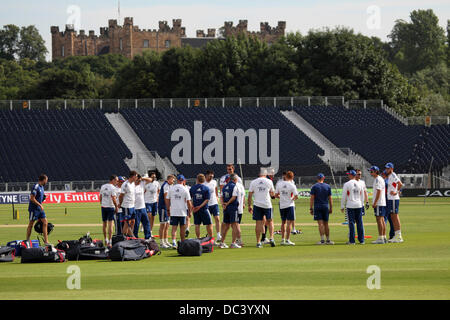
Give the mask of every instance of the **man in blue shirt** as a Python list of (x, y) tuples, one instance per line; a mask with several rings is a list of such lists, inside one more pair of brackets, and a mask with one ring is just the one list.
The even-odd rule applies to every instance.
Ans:
[[(332, 197), (331, 188), (328, 184), (324, 183), (325, 177), (323, 173), (319, 173), (317, 176), (317, 183), (312, 186), (310, 194), (311, 194), (310, 203), (310, 214), (314, 216), (314, 220), (318, 222), (319, 231), (321, 239), (317, 244), (325, 244), (332, 245), (335, 243), (329, 239), (329, 228), (328, 224), (329, 216), (332, 212)], [(325, 241), (324, 236), (328, 239)]]
[(240, 233), (238, 228), (239, 220), (239, 215), (238, 211), (239, 203), (239, 189), (236, 185), (238, 178), (236, 174), (230, 174), (230, 181), (223, 187), (222, 192), (221, 200), (223, 208), (223, 223), (221, 228), (222, 232), (222, 237), (221, 241), (220, 248), (229, 248), (225, 243), (227, 232), (231, 225), (232, 231), (232, 239), (231, 248), (241, 248), (241, 246), (236, 243), (236, 239), (240, 237)]
[(44, 208), (42, 204), (45, 199), (44, 188), (45, 184), (48, 182), (48, 178), (45, 174), (39, 175), (38, 182), (33, 187), (30, 196), (28, 211), (29, 211), (29, 222), (26, 235), (26, 240), (29, 241), (34, 223), (38, 220), (42, 222), (43, 226), (43, 233), (45, 245), (49, 244), (48, 243), (48, 235), (47, 228), (48, 224), (45, 213)]
[(208, 209), (208, 205), (210, 198), (210, 191), (208, 187), (204, 185), (206, 179), (204, 174), (197, 174), (197, 184), (190, 188), (190, 194), (192, 199), (193, 205), (194, 220), (195, 230), (197, 238), (200, 238), (200, 225), (203, 223), (206, 227), (207, 232), (209, 237), (213, 238), (212, 237), (213, 228), (210, 214)]

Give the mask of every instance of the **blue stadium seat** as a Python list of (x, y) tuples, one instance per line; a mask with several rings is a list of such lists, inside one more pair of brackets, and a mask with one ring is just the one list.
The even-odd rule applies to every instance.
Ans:
[(131, 153), (100, 110), (54, 110), (44, 111), (34, 110), (0, 111), (0, 121), (2, 125), (0, 129), (0, 181), (5, 182), (17, 181), (22, 182), (35, 181), (39, 174), (46, 173), (52, 181), (87, 180), (107, 180), (112, 173), (125, 174), (129, 171), (124, 161), (126, 157), (131, 158)]
[[(297, 169), (296, 174), (310, 175), (315, 174), (320, 170), (326, 171), (326, 167), (317, 155), (325, 152), (314, 143), (287, 119), (282, 115), (278, 109), (269, 107), (219, 108), (161, 108), (121, 109), (121, 113), (149, 150), (156, 151), (163, 157), (171, 157), (172, 148), (179, 142), (171, 142), (171, 133), (178, 128), (184, 128), (190, 131), (193, 141), (193, 131), (194, 121), (202, 121), (203, 132), (210, 128), (220, 129), (224, 137), (224, 146), (226, 129), (236, 129), (240, 128), (245, 131), (252, 128), (257, 129), (280, 129), (280, 167), (282, 171), (284, 168)], [(190, 177), (195, 177), (198, 172), (204, 172), (207, 167), (220, 174), (225, 170), (223, 165), (188, 165), (182, 164), (177, 166), (177, 170)], [(244, 171), (247, 176), (256, 176), (261, 165), (244, 165)], [(247, 147), (247, 160), (248, 164), (248, 145)], [(210, 143), (204, 142), (203, 147)]]
[(387, 162), (394, 162), (397, 172), (427, 172), (432, 155), (436, 161), (436, 168), (441, 168), (448, 165), (449, 153), (449, 126), (433, 126), (429, 129), (422, 126), (407, 126), (380, 108), (354, 109), (348, 109), (342, 106), (298, 106), (293, 109), (339, 148), (350, 148), (373, 164), (383, 165)]

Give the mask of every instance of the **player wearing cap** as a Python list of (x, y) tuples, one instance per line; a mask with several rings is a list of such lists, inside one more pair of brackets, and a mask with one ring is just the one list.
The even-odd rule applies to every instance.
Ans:
[(211, 216), (208, 209), (211, 196), (210, 189), (204, 184), (206, 179), (203, 174), (197, 174), (197, 184), (190, 188), (190, 195), (192, 200), (193, 206), (193, 211), (195, 230), (197, 238), (200, 238), (200, 225), (203, 224), (206, 228), (209, 237), (212, 237), (213, 228), (212, 225)]
[(121, 193), (119, 197), (119, 205), (123, 211), (123, 234), (133, 237), (133, 232), (135, 221), (136, 215), (134, 207), (135, 205), (135, 186), (134, 182), (136, 181), (137, 177), (137, 171), (130, 171), (128, 180), (124, 182), (121, 188)]
[(385, 170), (382, 171), (381, 175), (384, 180), (385, 184), (385, 191), (386, 205), (386, 209), (385, 224), (387, 225), (388, 221), (389, 223), (389, 240), (393, 239), (394, 235), (395, 235), (394, 226), (392, 221), (391, 216), (388, 211), (387, 205), (388, 183), (388, 175), (385, 168)]
[(191, 197), (188, 190), (183, 183), (185, 181), (185, 177), (180, 174), (177, 177), (177, 184), (170, 187), (165, 199), (165, 203), (170, 220), (170, 225), (172, 225), (172, 247), (175, 248), (177, 247), (176, 234), (178, 226), (180, 226), (180, 234), (181, 242), (185, 240), (186, 217), (191, 214), (192, 208)]
[[(255, 230), (257, 243), (257, 248), (262, 248), (261, 240), (261, 236), (264, 231), (264, 217), (269, 224), (270, 237), (269, 241), (272, 247), (274, 247), (275, 243), (273, 238), (274, 230), (272, 215), (272, 205), (271, 198), (274, 197), (274, 189), (273, 182), (266, 178), (266, 172), (262, 171), (257, 179), (252, 181), (249, 188), (248, 201), (249, 213), (253, 213), (253, 218), (256, 222)], [(255, 198), (253, 208), (252, 205), (252, 201), (253, 195)]]
[(44, 188), (48, 181), (47, 175), (41, 174), (38, 179), (38, 183), (35, 184), (31, 192), (30, 197), (28, 209), (29, 213), (29, 223), (27, 228), (26, 237), (26, 241), (29, 241), (34, 223), (38, 220), (42, 222), (43, 228), (43, 232), (44, 242), (46, 246), (48, 243), (48, 223), (42, 203), (43, 203), (46, 197), (45, 195)]
[(398, 177), (393, 170), (395, 166), (391, 163), (387, 163), (385, 166), (388, 177), (388, 184), (387, 205), (387, 209), (388, 213), (391, 217), (394, 228), (395, 233), (393, 238), (388, 241), (391, 243), (401, 243), (404, 241), (401, 234), (401, 225), (399, 215), (398, 216), (399, 210), (400, 190), (403, 185), (401, 181)]
[(370, 175), (374, 178), (373, 187), (373, 197), (372, 206), (374, 210), (375, 215), (379, 234), (378, 239), (372, 242), (374, 244), (383, 244), (387, 243), (386, 234), (386, 226), (385, 222), (386, 210), (385, 184), (384, 179), (379, 175), (380, 171), (377, 166), (372, 166), (370, 169)]
[[(117, 235), (122, 234), (122, 227), (124, 219), (123, 215), (123, 211), (121, 207), (119, 206), (116, 212), (114, 217), (115, 229), (115, 234)], [(123, 184), (126, 180), (123, 176), (119, 176), (115, 191), (115, 193), (117, 204), (121, 192), (121, 188)]]
[(118, 182), (118, 177), (115, 175), (110, 176), (109, 183), (102, 185), (99, 192), (100, 198), (101, 208), (103, 227), (103, 233), (105, 241), (106, 246), (110, 247), (112, 244), (112, 235), (113, 223), (115, 214), (118, 210), (118, 204), (116, 194), (116, 186)]
[[(330, 240), (330, 235), (328, 222), (329, 220), (329, 216), (332, 212), (332, 196), (331, 187), (326, 183), (324, 183), (325, 177), (323, 173), (319, 173), (317, 176), (317, 183), (312, 186), (310, 193), (311, 194), (310, 201), (310, 214), (314, 216), (314, 220), (318, 222), (319, 232), (321, 239), (317, 244), (321, 245), (323, 244), (332, 245), (335, 243)], [(326, 241), (324, 240), (326, 235)]]
[(356, 173), (355, 180), (359, 183), (360, 183), (363, 189), (363, 198), (360, 200), (364, 203), (363, 204), (365, 203), (365, 208), (363, 205), (362, 212), (363, 217), (365, 214), (365, 210), (369, 209), (369, 205), (368, 194), (366, 185), (365, 181), (361, 179), (362, 175), (362, 171), (359, 169), (355, 169)]
[(241, 236), (238, 231), (239, 222), (238, 209), (239, 205), (240, 191), (237, 186), (238, 182), (237, 175), (231, 173), (229, 181), (222, 189), (222, 193), (221, 198), (223, 209), (222, 239), (220, 244), (220, 248), (228, 248), (225, 242), (226, 236), (228, 231), (231, 225), (232, 231), (232, 242), (230, 246), (232, 248), (241, 248), (241, 246), (236, 243), (236, 239)]
[(144, 195), (146, 210), (150, 223), (150, 231), (152, 231), (154, 223), (155, 216), (158, 214), (157, 209), (158, 195), (160, 190), (160, 186), (157, 180), (155, 172), (151, 172), (149, 176), (151, 180), (145, 183), (144, 190), (145, 190)]
[(211, 215), (213, 216), (215, 224), (217, 235), (217, 241), (219, 242), (221, 241), (220, 218), (220, 212), (218, 204), (218, 196), (219, 198), (218, 191), (217, 182), (214, 178), (214, 172), (211, 170), (207, 170), (205, 176), (206, 180), (203, 184), (208, 187), (210, 191), (210, 200), (208, 203), (208, 208)]
[(151, 234), (150, 221), (146, 209), (144, 191), (145, 193), (145, 185), (151, 182), (151, 178), (145, 177), (141, 177), (139, 174), (135, 183), (135, 208), (136, 218), (134, 227), (133, 232), (135, 237), (138, 237), (140, 224), (142, 223), (144, 232), (145, 239), (151, 239)]
[(357, 223), (358, 240), (361, 244), (365, 244), (364, 231), (362, 215), (362, 210), (363, 204), (361, 200), (363, 197), (363, 190), (362, 185), (355, 180), (356, 174), (356, 170), (351, 170), (347, 173), (349, 181), (344, 184), (342, 193), (341, 206), (341, 210), (343, 213), (345, 208), (347, 211), (349, 226), (349, 240), (346, 244), (355, 244), (355, 229), (354, 224)]
[(279, 208), (280, 206), (280, 214), (282, 222), (281, 227), (281, 232), (282, 238), (281, 245), (290, 245), (292, 246), (296, 244), (290, 241), (291, 227), (292, 221), (295, 221), (295, 203), (294, 201), (298, 199), (298, 192), (296, 186), (292, 182), (295, 174), (291, 171), (287, 171), (284, 176), (285, 181), (279, 181), (276, 185), (275, 192), (275, 196), (280, 199)]
[(157, 207), (159, 217), (160, 225), (159, 232), (160, 240), (160, 244), (161, 248), (172, 248), (168, 240), (169, 218), (168, 212), (166, 205), (165, 200), (168, 194), (170, 187), (174, 183), (175, 179), (175, 175), (168, 175), (166, 181), (162, 185), (159, 193), (158, 204), (158, 209)]

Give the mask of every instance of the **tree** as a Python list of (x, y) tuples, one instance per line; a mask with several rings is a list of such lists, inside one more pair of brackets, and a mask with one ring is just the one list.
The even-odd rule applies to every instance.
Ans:
[(406, 115), (412, 112), (404, 106), (418, 101), (418, 96), (415, 90), (399, 72), (397, 68), (389, 63), (383, 56), (382, 49), (371, 38), (355, 33), (350, 29), (344, 28), (326, 29), (320, 30), (312, 30), (305, 36), (291, 39), (290, 43), (295, 46), (298, 82), (308, 94), (323, 96), (344, 96), (346, 100), (353, 99), (383, 99), (389, 106)]
[(195, 66), (200, 52), (189, 46), (181, 48), (172, 48), (165, 52), (161, 57), (161, 62), (157, 71), (157, 75), (159, 86), (159, 97), (192, 97), (195, 95), (197, 83), (196, 77)]
[(91, 72), (89, 67), (85, 66), (82, 70), (78, 71), (66, 69), (60, 69), (53, 67), (45, 70), (41, 73), (39, 81), (35, 89), (33, 97), (39, 99), (79, 99), (98, 98), (98, 95), (95, 75)]
[(19, 63), (14, 60), (0, 59), (0, 100), (11, 99), (25, 99), (30, 98), (31, 93), (37, 82), (39, 75), (34, 69), (35, 62), (26, 59)]
[(118, 73), (111, 93), (114, 98), (143, 98), (158, 97), (159, 90), (157, 75), (156, 75), (159, 67), (161, 56), (157, 53), (152, 51), (148, 51), (136, 56), (130, 62), (122, 67)]
[(438, 18), (430, 8), (429, 10), (414, 10), (410, 15), (411, 23), (401, 20), (397, 20), (392, 31), (388, 37), (391, 39), (390, 43), (390, 60), (397, 65), (402, 73), (412, 74), (419, 70), (434, 66), (445, 60), (445, 36), (444, 29), (440, 27)]
[(45, 46), (45, 43), (35, 26), (32, 25), (27, 27), (22, 27), (20, 31), (20, 39), (18, 43), (18, 55), (19, 59), (28, 59), (38, 61), (45, 61), (45, 54), (48, 52)]
[(19, 36), (20, 32), (20, 28), (14, 25), (10, 24), (11, 25), (5, 25), (1, 31), (0, 29), (0, 58), (10, 60), (14, 60), (18, 51)]

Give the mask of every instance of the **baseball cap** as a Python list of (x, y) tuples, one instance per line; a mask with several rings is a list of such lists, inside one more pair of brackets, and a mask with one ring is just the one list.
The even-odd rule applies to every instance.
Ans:
[(368, 170), (371, 171), (380, 171), (379, 167), (375, 166), (373, 166)]
[(390, 163), (390, 162), (386, 164), (385, 167), (386, 168), (394, 168), (394, 167), (393, 163)]
[(350, 170), (345, 174), (349, 175), (356, 176), (356, 171), (354, 170)]
[(185, 175), (180, 174), (178, 176), (177, 174), (177, 179), (178, 181), (182, 181), (186, 180), (184, 176)]
[(317, 176), (317, 178), (321, 179), (325, 177), (323, 173), (318, 173)]
[(119, 181), (124, 182), (125, 180), (123, 176), (119, 176), (118, 179)]

